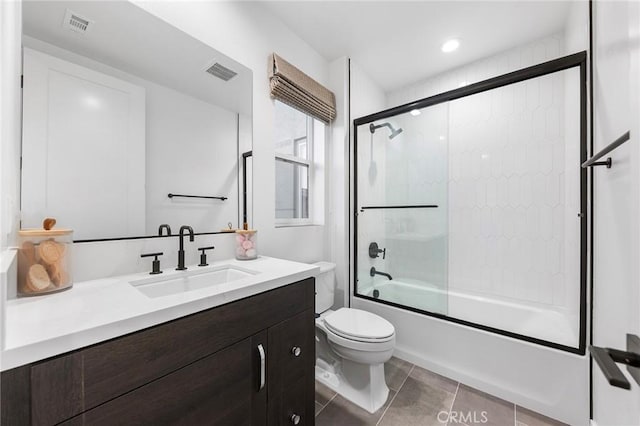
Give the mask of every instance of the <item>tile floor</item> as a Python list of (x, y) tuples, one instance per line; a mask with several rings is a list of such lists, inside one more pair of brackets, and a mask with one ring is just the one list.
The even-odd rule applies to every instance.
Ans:
[(385, 374), (390, 393), (385, 405), (374, 414), (369, 413), (346, 400), (320, 383), (316, 381), (316, 426), (342, 426), (376, 425), (387, 426), (458, 426), (473, 426), (477, 424), (485, 426), (556, 426), (564, 424), (434, 373), (394, 357), (385, 366)]

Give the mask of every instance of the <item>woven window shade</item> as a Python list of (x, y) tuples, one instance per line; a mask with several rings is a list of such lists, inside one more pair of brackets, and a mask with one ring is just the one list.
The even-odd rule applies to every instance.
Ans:
[(270, 58), (269, 71), (271, 97), (279, 100), (312, 116), (326, 123), (330, 123), (336, 117), (335, 95), (328, 89), (273, 52)]

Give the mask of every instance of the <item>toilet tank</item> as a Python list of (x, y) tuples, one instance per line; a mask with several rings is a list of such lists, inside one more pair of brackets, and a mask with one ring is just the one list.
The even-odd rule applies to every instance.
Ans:
[(316, 289), (316, 294), (315, 298), (316, 302), (316, 313), (321, 313), (331, 308), (334, 303), (334, 299), (336, 283), (335, 272), (335, 264), (327, 262), (318, 262), (314, 264), (320, 267), (320, 272), (316, 279), (315, 287)]

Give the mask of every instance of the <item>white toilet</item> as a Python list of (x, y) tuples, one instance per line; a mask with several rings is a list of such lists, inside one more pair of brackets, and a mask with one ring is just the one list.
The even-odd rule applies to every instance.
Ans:
[(316, 318), (316, 379), (355, 404), (372, 413), (381, 408), (386, 401), (389, 393), (384, 374), (384, 365), (392, 356), (395, 344), (395, 329), (391, 323), (375, 314), (357, 309), (343, 308), (334, 311), (330, 309), (334, 302), (335, 284), (335, 264), (319, 261), (320, 273), (316, 279), (316, 312), (321, 315)]

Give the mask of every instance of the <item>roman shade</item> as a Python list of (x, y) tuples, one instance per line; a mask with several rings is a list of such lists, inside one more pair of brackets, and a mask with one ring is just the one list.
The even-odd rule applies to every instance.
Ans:
[(316, 118), (326, 123), (330, 123), (336, 117), (335, 101), (335, 97), (333, 93), (325, 87), (294, 66), (274, 53), (270, 56), (269, 63), (270, 93), (272, 98), (279, 100)]

